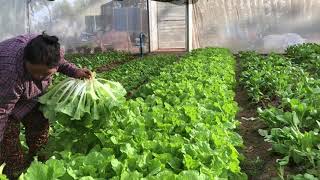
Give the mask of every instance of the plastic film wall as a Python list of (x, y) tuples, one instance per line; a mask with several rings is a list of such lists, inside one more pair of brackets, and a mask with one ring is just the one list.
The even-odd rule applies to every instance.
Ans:
[(32, 14), (31, 19), (31, 32), (40, 32), (44, 30), (51, 34), (55, 34), (59, 36), (65, 48), (69, 52), (83, 52), (88, 53), (94, 51), (108, 50), (111, 49), (135, 52), (139, 52), (139, 37), (140, 33), (144, 33), (148, 37), (147, 4), (146, 0), (125, 0), (121, 1), (103, 0), (56, 0), (52, 2), (41, 0), (33, 0), (31, 4), (31, 10)]
[(193, 4), (193, 44), (194, 48), (210, 46), (217, 46), (228, 47), (234, 51), (247, 50), (256, 50), (263, 53), (272, 51), (281, 52), (289, 45), (306, 42), (320, 42), (320, 0), (200, 0)]
[[(40, 33), (45, 31), (49, 34), (55, 35), (60, 38), (61, 43), (67, 52), (79, 52), (88, 53), (96, 51), (108, 50), (112, 49), (126, 51), (135, 52), (139, 52), (140, 41), (139, 37), (141, 32), (148, 38), (148, 19), (147, 4), (146, 0), (124, 0), (120, 1), (106, 0), (57, 0), (53, 1), (43, 0), (9, 0), (11, 1), (0, 0), (3, 1), (0, 8), (1, 18), (1, 23), (5, 28), (0, 28), (0, 41), (19, 34), (28, 33)], [(148, 42), (144, 41), (144, 50), (148, 51)]]
[(1, 5), (0, 8), (0, 26), (1, 24), (0, 33), (0, 41), (17, 35), (22, 34), (26, 32), (26, 1), (24, 0), (9, 0), (11, 1), (5, 0), (0, 0)]

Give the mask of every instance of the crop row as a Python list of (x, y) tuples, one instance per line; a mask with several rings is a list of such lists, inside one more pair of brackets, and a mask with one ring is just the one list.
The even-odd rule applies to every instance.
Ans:
[(107, 79), (114, 81), (120, 82), (125, 88), (128, 91), (134, 90), (134, 89), (147, 82), (151, 77), (156, 76), (160, 74), (162, 68), (168, 65), (172, 64), (178, 60), (177, 56), (171, 55), (156, 55), (154, 56), (148, 56), (142, 59), (141, 59), (124, 64), (110, 71), (99, 73), (99, 77)]
[(242, 146), (242, 139), (234, 130), (238, 123), (234, 118), (238, 107), (234, 101), (235, 73), (235, 60), (229, 51), (225, 49), (218, 49), (208, 48), (194, 51), (179, 62), (164, 68), (160, 75), (151, 79), (140, 91), (143, 98), (138, 98), (125, 101), (124, 104), (115, 109), (106, 120), (102, 117), (97, 129), (95, 125), (91, 128), (67, 126), (56, 124), (51, 142), (56, 149), (53, 153), (54, 157), (44, 164), (35, 161), (23, 176), (26, 179), (36, 179), (40, 176), (45, 179), (128, 179), (132, 180), (139, 179), (213, 179), (217, 178), (232, 179), (246, 179), (245, 174), (241, 173), (239, 165), (239, 155), (236, 149), (237, 146)]
[(105, 53), (87, 54), (89, 55), (79, 54), (67, 54), (65, 57), (67, 60), (75, 64), (79, 67), (81, 68), (85, 67), (91, 70), (95, 70), (100, 67), (107, 64), (111, 63), (120, 62), (125, 62), (133, 58), (129, 53), (123, 52), (113, 51), (109, 51)]
[(253, 52), (244, 52), (240, 55), (242, 64), (243, 71), (241, 75), (241, 82), (244, 86), (253, 102), (262, 106), (258, 111), (261, 119), (265, 121), (269, 127), (267, 130), (259, 130), (260, 134), (266, 138), (264, 139), (272, 144), (272, 150), (283, 155), (283, 158), (278, 161), (280, 177), (284, 177), (284, 167), (290, 164), (297, 164), (300, 168), (300, 174), (293, 177), (298, 178), (315, 178), (312, 176), (319, 176), (320, 172), (320, 146), (319, 148), (320, 138), (319, 134), (320, 125), (318, 119), (319, 115), (319, 106), (320, 98), (319, 89), (320, 81), (311, 77), (300, 65), (293, 62), (285, 56), (272, 54), (266, 57), (264, 57)]

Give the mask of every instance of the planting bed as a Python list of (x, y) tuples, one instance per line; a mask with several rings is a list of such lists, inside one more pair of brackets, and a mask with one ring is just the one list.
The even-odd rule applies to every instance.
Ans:
[[(145, 73), (150, 73), (149, 82), (139, 90), (139, 97), (133, 100), (125, 100), (122, 105), (116, 107), (108, 117), (103, 117), (97, 121), (92, 121), (93, 125), (89, 127), (80, 123), (66, 123), (67, 119), (50, 119), (53, 125), (50, 141), (43, 153), (56, 158), (43, 163), (35, 161), (23, 176), (27, 179), (36, 178), (39, 172), (48, 179), (52, 178), (69, 179), (78, 179), (86, 177), (101, 179), (173, 179), (211, 179), (215, 178), (242, 179), (247, 178), (241, 171), (239, 164), (239, 155), (235, 147), (242, 145), (241, 137), (234, 131), (238, 123), (235, 119), (237, 108), (234, 98), (234, 89), (236, 85), (235, 76), (235, 60), (227, 49), (212, 49), (208, 48), (195, 51), (182, 58), (179, 63), (175, 63), (168, 57), (156, 56), (156, 60), (149, 60), (135, 61), (137, 65), (124, 64), (129, 66), (128, 71), (134, 72), (135, 67)], [(153, 76), (159, 64), (173, 64), (163, 67), (159, 76)], [(156, 66), (153, 71), (146, 71), (146, 66)], [(147, 65), (140, 64), (144, 61), (148, 62)], [(53, 168), (54, 173), (48, 171)]]
[[(166, 54), (150, 55), (140, 58), (121, 52), (111, 52), (92, 55), (66, 55), (67, 59), (81, 67), (87, 67), (96, 72), (95, 80), (99, 86), (79, 81), (67, 80), (57, 85), (66, 78), (58, 74), (48, 95), (41, 98), (42, 109), (51, 123), (49, 143), (39, 154), (49, 157), (47, 162), (34, 161), (21, 177), (26, 180), (41, 179), (83, 180), (88, 179), (100, 180), (105, 179), (168, 179), (194, 180), (201, 179), (257, 179), (265, 180), (272, 179), (317, 180), (320, 175), (320, 81), (319, 77), (320, 47), (316, 44), (305, 44), (287, 48), (286, 54), (281, 55), (277, 54), (261, 55), (254, 52), (242, 52), (234, 56), (227, 49), (219, 48), (198, 49), (184, 55)], [(74, 101), (76, 95), (68, 94), (66, 89), (58, 86), (72, 88), (74, 94), (78, 94), (84, 99)], [(87, 92), (82, 94), (70, 85), (73, 84), (81, 88), (88, 86)], [(56, 102), (74, 105), (57, 108), (53, 106)], [(109, 96), (109, 89), (98, 83), (107, 84), (116, 96)], [(55, 90), (57, 95), (66, 94), (66, 99), (51, 94)], [(98, 78), (114, 81), (121, 83), (116, 84)]]

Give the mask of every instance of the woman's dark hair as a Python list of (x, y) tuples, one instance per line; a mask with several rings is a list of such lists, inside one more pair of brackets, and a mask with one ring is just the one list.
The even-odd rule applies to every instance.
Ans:
[(49, 36), (44, 32), (40, 35), (30, 41), (27, 45), (24, 50), (24, 59), (28, 62), (32, 64), (38, 64), (45, 65), (51, 68), (58, 66), (58, 65), (60, 58), (60, 48), (59, 39), (55, 36)]

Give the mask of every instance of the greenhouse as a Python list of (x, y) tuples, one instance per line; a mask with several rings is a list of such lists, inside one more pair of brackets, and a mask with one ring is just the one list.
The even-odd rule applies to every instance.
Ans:
[(320, 180), (320, 43), (320, 1), (314, 0), (9, 0), (0, 0), (0, 90), (0, 180), (198, 180), (277, 180)]

